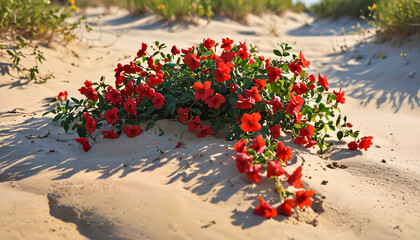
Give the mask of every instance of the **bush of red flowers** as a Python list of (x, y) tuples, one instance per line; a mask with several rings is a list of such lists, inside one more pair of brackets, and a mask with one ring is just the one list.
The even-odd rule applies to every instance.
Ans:
[[(239, 172), (244, 173), (251, 182), (258, 183), (263, 176), (262, 172), (266, 171), (266, 177), (276, 181), (276, 191), (280, 196), (281, 204), (276, 211), (259, 196), (260, 205), (255, 209), (255, 213), (268, 218), (276, 216), (278, 212), (291, 216), (293, 207), (311, 206), (312, 191), (296, 190), (294, 198), (289, 198), (292, 194), (286, 191), (282, 183), (287, 183), (297, 189), (304, 188), (300, 180), (302, 168), (298, 167), (291, 175), (282, 168), (292, 157), (292, 150), (280, 140), (282, 133), (292, 135), (295, 144), (307, 148), (317, 145), (320, 152), (332, 145), (325, 140), (331, 137), (330, 133), (336, 131), (337, 138), (351, 137), (355, 139), (348, 146), (350, 150), (367, 149), (372, 143), (372, 137), (358, 138), (359, 131), (354, 131), (346, 116), (342, 116), (338, 105), (346, 103), (343, 90), (330, 92), (326, 76), (309, 74), (306, 70), (311, 66), (301, 52), (298, 56), (289, 54), (290, 47), (287, 43), (279, 44), (279, 48), (272, 52), (278, 57), (271, 59), (258, 55), (255, 48), (244, 43), (234, 44), (233, 40), (225, 37), (220, 44), (211, 39), (206, 39), (198, 46), (193, 46), (187, 49), (180, 49), (175, 46), (166, 52), (166, 45), (157, 42), (149, 46), (143, 43), (133, 61), (124, 65), (119, 63), (115, 69), (115, 84), (111, 85), (106, 84), (103, 78), (96, 84), (87, 80), (79, 90), (85, 99), (71, 98), (72, 102), (67, 99), (67, 94), (62, 93), (58, 96), (59, 102), (51, 112), (56, 115), (52, 121), (61, 121), (61, 126), (66, 130), (76, 130), (80, 138), (76, 139), (87, 152), (90, 148), (88, 138), (95, 140), (101, 126), (111, 125), (113, 129), (100, 132), (104, 138), (117, 138), (123, 133), (131, 138), (140, 135), (143, 131), (141, 124), (147, 130), (153, 127), (155, 121), (161, 119), (174, 119), (186, 123), (188, 131), (195, 132), (198, 138), (203, 138), (209, 135), (224, 131), (227, 140), (239, 140), (235, 145), (236, 157), (234, 157)], [(248, 146), (250, 139), (253, 143)]]

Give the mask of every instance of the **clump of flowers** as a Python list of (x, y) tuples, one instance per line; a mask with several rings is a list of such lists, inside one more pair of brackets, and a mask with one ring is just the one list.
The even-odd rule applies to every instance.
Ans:
[[(152, 45), (142, 44), (133, 61), (127, 64), (118, 63), (115, 69), (115, 83), (109, 86), (102, 78), (97, 84), (86, 80), (79, 91), (86, 99), (71, 98), (71, 104), (61, 92), (58, 97), (60, 101), (51, 112), (56, 114), (53, 121), (61, 120), (61, 126), (66, 130), (76, 130), (80, 137), (77, 141), (82, 144), (84, 151), (91, 149), (87, 138), (96, 140), (100, 127), (109, 125), (109, 130), (100, 132), (106, 138), (116, 138), (123, 133), (129, 137), (135, 137), (141, 134), (145, 125), (145, 132), (153, 126), (155, 121), (161, 119), (174, 119), (186, 124), (186, 129), (201, 138), (220, 132), (225, 132), (227, 140), (239, 140), (235, 145), (236, 157), (234, 157), (239, 172), (245, 174), (250, 181), (258, 184), (266, 170), (266, 177), (276, 181), (275, 191), (280, 195), (281, 204), (276, 211), (259, 197), (260, 205), (255, 209), (255, 213), (269, 218), (276, 216), (278, 211), (289, 216), (295, 206), (311, 205), (312, 190), (304, 191), (300, 180), (302, 168), (298, 167), (292, 174), (287, 173), (283, 168), (292, 157), (292, 150), (280, 140), (281, 135), (290, 135), (296, 145), (308, 148), (318, 146), (320, 152), (333, 144), (326, 142), (332, 132), (336, 131), (337, 138), (351, 137), (355, 139), (348, 147), (352, 150), (359, 148), (367, 149), (372, 143), (372, 137), (358, 138), (359, 131), (354, 131), (351, 124), (347, 122), (347, 117), (341, 115), (339, 105), (345, 103), (344, 93), (341, 89), (329, 92), (329, 84), (326, 76), (309, 74), (306, 70), (310, 67), (310, 63), (301, 52), (297, 55), (290, 54), (291, 47), (286, 43), (279, 44), (279, 49), (272, 51), (277, 57), (272, 59), (259, 56), (254, 46), (241, 42), (235, 45), (233, 40), (225, 37), (220, 44), (209, 38), (199, 45), (184, 49), (172, 46), (170, 51), (166, 51), (166, 45), (156, 42)], [(294, 198), (287, 198), (291, 195), (282, 185), (286, 182), (297, 190)]]

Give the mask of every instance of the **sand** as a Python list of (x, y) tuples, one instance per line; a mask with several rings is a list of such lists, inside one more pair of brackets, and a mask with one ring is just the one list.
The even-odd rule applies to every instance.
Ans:
[[(40, 47), (48, 61), (40, 69), (54, 72), (55, 78), (44, 84), (38, 84), (17, 78), (15, 72), (2, 70), (0, 81), (0, 239), (296, 239), (420, 239), (420, 148), (418, 124), (420, 120), (420, 58), (419, 39), (414, 36), (404, 40), (395, 39), (386, 43), (378, 43), (369, 27), (361, 21), (344, 18), (337, 21), (323, 20), (317, 21), (305, 14), (287, 13), (283, 16), (250, 16), (246, 24), (218, 17), (209, 22), (200, 19), (199, 24), (176, 24), (164, 22), (154, 15), (130, 16), (125, 11), (115, 10), (97, 20), (103, 9), (90, 9), (87, 16), (93, 27), (92, 33), (83, 33), (83, 39), (64, 46)], [(97, 81), (104, 75), (109, 82), (113, 82), (113, 70), (118, 62), (125, 63), (134, 57), (142, 42), (151, 43), (157, 40), (181, 47), (196, 45), (209, 36), (218, 41), (225, 37), (258, 45), (262, 55), (273, 56), (272, 50), (280, 42), (288, 42), (294, 47), (293, 52), (297, 54), (301, 50), (311, 62), (310, 73), (327, 75), (333, 89), (344, 88), (346, 103), (341, 109), (362, 135), (374, 136), (374, 144), (369, 151), (348, 151), (345, 142), (338, 142), (323, 155), (296, 146), (286, 137), (282, 139), (293, 149), (294, 156), (288, 170), (303, 166), (303, 180), (305, 187), (315, 190), (313, 208), (305, 208), (289, 217), (281, 216), (268, 220), (252, 214), (258, 193), (264, 192), (269, 203), (275, 203), (271, 182), (263, 179), (259, 185), (251, 184), (244, 175), (239, 175), (231, 158), (234, 154), (233, 143), (211, 136), (201, 139), (185, 131), (187, 126), (171, 120), (162, 120), (157, 123), (166, 133), (161, 137), (156, 127), (133, 139), (123, 136), (117, 140), (102, 139), (92, 144), (92, 150), (86, 153), (74, 140), (77, 136), (75, 132), (65, 133), (58, 123), (51, 123), (52, 115), (40, 116), (55, 104), (49, 100), (66, 89), (71, 97), (82, 98), (77, 90), (86, 79)], [(358, 22), (370, 32), (365, 35), (350, 33)], [(348, 167), (332, 169), (326, 166), (334, 162)], [(183, 147), (174, 149), (180, 140), (184, 143)], [(156, 152), (156, 141), (164, 153)], [(406, 53), (407, 61), (400, 56), (401, 51)]]

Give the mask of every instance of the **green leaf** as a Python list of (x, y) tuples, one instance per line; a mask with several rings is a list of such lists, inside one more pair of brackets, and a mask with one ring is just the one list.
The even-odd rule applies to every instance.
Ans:
[(340, 141), (343, 137), (343, 133), (344, 132), (340, 131), (338, 132), (337, 133), (337, 137)]
[(191, 111), (193, 113), (198, 114), (196, 115), (201, 115), (202, 114), (201, 110), (196, 108), (192, 108)]
[(55, 116), (52, 121), (55, 122), (56, 122), (60, 119), (62, 119), (60, 118), (64, 115), (63, 114), (59, 114)]
[(320, 103), (320, 102), (322, 99), (322, 95), (320, 94), (318, 94), (318, 96), (316, 100), (316, 103)]
[(280, 56), (281, 58), (282, 55), (280, 51), (276, 49), (272, 51), (274, 52), (273, 53), (277, 56)]
[(71, 97), (71, 100), (77, 104), (79, 104), (83, 101), (81, 100), (79, 100), (73, 97)]
[(341, 118), (341, 114), (340, 114), (337, 119), (336, 122), (336, 126), (339, 126), (340, 124)]
[(77, 127), (77, 132), (80, 138), (81, 137), (85, 137), (87, 136), (87, 132), (84, 126), (82, 125), (81, 125)]
[(154, 126), (154, 122), (149, 122), (151, 123), (148, 123), (146, 127), (146, 131), (147, 131), (153, 127)]

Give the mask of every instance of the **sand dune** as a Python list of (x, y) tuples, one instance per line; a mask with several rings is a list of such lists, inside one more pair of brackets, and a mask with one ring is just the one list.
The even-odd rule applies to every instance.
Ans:
[[(56, 77), (43, 85), (17, 79), (13, 71), (1, 73), (0, 82), (0, 193), (0, 239), (309, 239), (420, 239), (420, 207), (420, 149), (418, 124), (420, 120), (420, 57), (419, 40), (414, 36), (397, 44), (398, 39), (380, 45), (370, 32), (365, 36), (349, 33), (358, 21), (344, 18), (335, 23), (329, 20), (316, 21), (306, 14), (287, 13), (283, 16), (249, 17), (247, 25), (218, 17), (208, 23), (201, 19), (199, 25), (167, 23), (152, 15), (134, 17), (121, 10), (97, 19), (101, 9), (88, 10), (89, 21), (93, 24), (93, 33), (85, 33), (81, 42), (74, 42), (66, 46), (41, 47), (47, 59), (41, 70), (52, 70)], [(150, 43), (157, 40), (182, 47), (199, 44), (205, 36), (218, 40), (225, 37), (258, 45), (260, 52), (273, 57), (272, 50), (280, 42), (289, 42), (295, 54), (301, 50), (311, 62), (311, 72), (326, 74), (333, 89), (343, 88), (346, 93), (346, 104), (341, 108), (362, 135), (374, 135), (374, 146), (367, 152), (347, 150), (346, 142), (337, 142), (326, 154), (319, 156), (315, 151), (297, 147), (285, 136), (285, 144), (292, 147), (294, 155), (289, 168), (294, 169), (299, 165), (304, 166), (304, 186), (315, 190), (313, 207), (299, 211), (289, 218), (280, 216), (268, 221), (252, 214), (257, 195), (263, 192), (268, 202), (274, 202), (271, 183), (264, 180), (257, 186), (238, 173), (231, 158), (233, 143), (213, 136), (200, 139), (185, 131), (185, 125), (171, 120), (162, 120), (157, 123), (166, 133), (161, 137), (156, 127), (133, 139), (123, 136), (117, 140), (102, 139), (92, 144), (92, 150), (86, 153), (74, 141), (75, 133), (67, 133), (56, 123), (51, 123), (51, 116), (40, 116), (55, 104), (48, 100), (57, 96), (58, 92), (67, 90), (70, 96), (81, 97), (77, 90), (86, 79), (97, 81), (103, 74), (109, 82), (113, 82), (113, 70), (118, 62), (126, 63), (134, 56), (142, 42)], [(334, 162), (348, 167), (332, 169), (326, 166)], [(184, 147), (174, 149), (182, 137)], [(156, 152), (156, 141), (164, 153)], [(400, 56), (401, 51), (406, 53), (408, 62)]]

